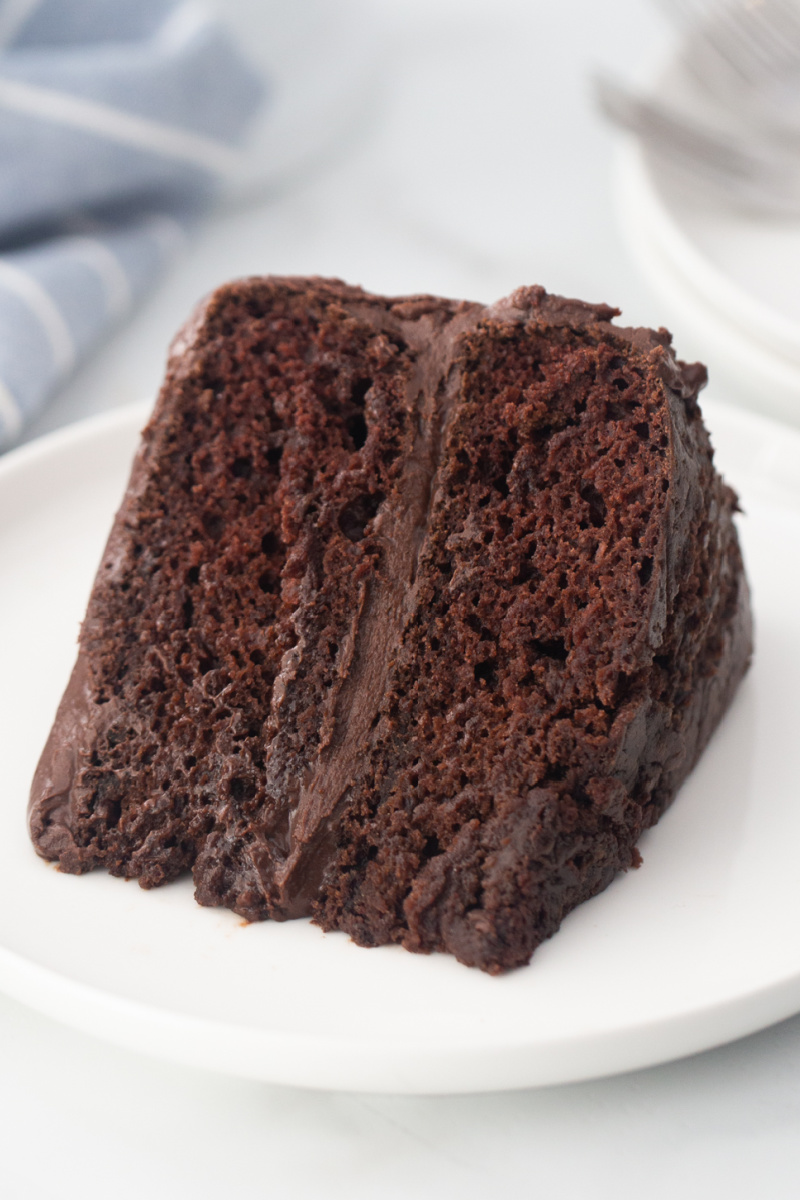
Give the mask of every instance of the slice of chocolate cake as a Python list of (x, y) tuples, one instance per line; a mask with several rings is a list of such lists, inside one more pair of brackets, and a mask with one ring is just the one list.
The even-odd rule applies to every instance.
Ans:
[(81, 635), (79, 657), (34, 781), (29, 822), (37, 852), (73, 873), (100, 866), (152, 888), (192, 869), (200, 904), (228, 906), (248, 919), (312, 916), (324, 928), (345, 930), (363, 946), (397, 942), (414, 951), (443, 950), (492, 973), (523, 964), (569, 911), (638, 860), (636, 841), (661, 815), (710, 736), (746, 667), (751, 650), (748, 598), (732, 516), (736, 498), (717, 475), (695, 397), (706, 372), (674, 361), (666, 332), (617, 328), (614, 311), (523, 289), (491, 308), (428, 297), (387, 299), (321, 279), (252, 279), (216, 291), (174, 343), (168, 374), (101, 564)]

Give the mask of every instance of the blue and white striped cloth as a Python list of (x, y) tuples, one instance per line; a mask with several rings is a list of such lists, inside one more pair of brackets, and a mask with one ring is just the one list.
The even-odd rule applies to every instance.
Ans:
[(25, 422), (147, 289), (238, 160), (236, 146), (263, 93), (262, 83), (231, 42), (223, 26), (197, 5), (173, 0), (0, 0), (0, 448), (14, 441)]

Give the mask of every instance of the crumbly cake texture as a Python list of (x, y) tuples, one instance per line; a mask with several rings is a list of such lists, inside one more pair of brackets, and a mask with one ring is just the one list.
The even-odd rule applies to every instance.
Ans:
[(675, 362), (667, 332), (616, 327), (617, 312), (525, 288), (490, 308), (429, 297), (382, 298), (333, 280), (265, 278), (240, 281), (214, 292), (175, 341), (164, 384), (99, 569), (82, 631), (78, 659), (34, 780), (29, 816), (36, 851), (76, 874), (99, 866), (152, 888), (192, 870), (200, 904), (226, 906), (250, 920), (311, 915), (326, 930), (344, 930), (363, 946), (397, 942), (414, 952), (446, 951), (493, 974), (523, 964), (570, 910), (638, 861), (637, 839), (660, 816), (701, 752), (748, 664), (751, 644), (748, 597), (734, 525), (735, 496), (716, 473), (696, 398), (705, 370)]

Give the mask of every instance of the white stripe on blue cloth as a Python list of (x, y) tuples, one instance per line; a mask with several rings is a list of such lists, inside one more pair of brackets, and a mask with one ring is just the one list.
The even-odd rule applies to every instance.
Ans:
[(34, 8), (38, 6), (40, 0), (5, 0), (0, 9), (0, 48), (4, 47), (12, 41), (20, 28), (27, 20)]
[(190, 131), (168, 126), (97, 102), (13, 80), (0, 78), (0, 106), (38, 118), (97, 134), (115, 143), (149, 151), (224, 175), (232, 173), (240, 163), (240, 155), (229, 147)]
[(4, 288), (18, 296), (38, 319), (51, 347), (54, 367), (58, 374), (65, 375), (74, 367), (76, 360), (75, 344), (64, 316), (55, 303), (46, 289), (31, 275), (5, 259), (0, 258), (0, 288)]
[(13, 442), (20, 434), (23, 422), (19, 405), (5, 384), (0, 379), (0, 449)]
[(95, 237), (83, 235), (71, 237), (68, 244), (69, 252), (76, 261), (83, 260), (99, 277), (104, 289), (107, 303), (106, 308), (109, 317), (115, 319), (124, 315), (132, 305), (132, 294), (129, 280), (119, 260), (109, 247)]

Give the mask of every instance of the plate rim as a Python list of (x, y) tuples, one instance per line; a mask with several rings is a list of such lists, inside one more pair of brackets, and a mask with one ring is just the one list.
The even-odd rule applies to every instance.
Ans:
[[(467, 1095), (557, 1086), (614, 1076), (661, 1065), (723, 1046), (783, 1021), (800, 1011), (800, 976), (755, 987), (742, 995), (655, 1021), (643, 1020), (618, 1029), (551, 1040), (546, 1047), (515, 1042), (486, 1043), (476, 1048), (465, 1039), (442, 1048), (405, 1038), (393, 1042), (271, 1030), (180, 1013), (85, 984), (0, 946), (0, 990), (14, 1000), (63, 1025), (122, 1048), (158, 1060), (235, 1077), (312, 1090), (395, 1095)], [(660, 1035), (656, 1050), (651, 1037), (655, 1030)]]

